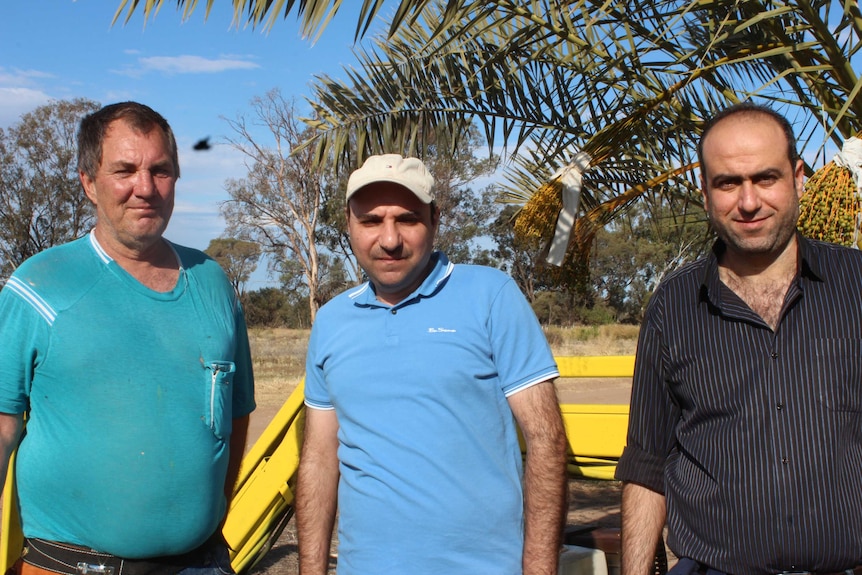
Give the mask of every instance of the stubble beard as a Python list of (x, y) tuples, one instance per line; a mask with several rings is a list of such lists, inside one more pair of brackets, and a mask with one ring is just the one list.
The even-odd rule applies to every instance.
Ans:
[(780, 215), (776, 215), (779, 219), (775, 223), (772, 231), (763, 237), (747, 237), (741, 234), (735, 233), (729, 225), (716, 225), (717, 218), (710, 214), (717, 235), (724, 243), (728, 250), (738, 254), (751, 256), (780, 255), (792, 240), (796, 233), (799, 213), (799, 206), (797, 201), (794, 209), (789, 210)]

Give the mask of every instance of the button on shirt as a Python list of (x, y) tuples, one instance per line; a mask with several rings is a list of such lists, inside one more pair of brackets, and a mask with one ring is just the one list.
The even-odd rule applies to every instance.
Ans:
[(634, 378), (628, 441), (617, 469), (617, 479), (634, 482), (666, 495), (669, 546), (678, 557), (689, 557), (717, 570), (740, 575), (796, 570), (834, 572), (862, 563), (862, 252), (799, 237), (800, 273), (787, 292), (775, 332), (719, 279), (717, 257), (724, 245), (717, 243), (709, 257), (674, 271), (657, 289), (650, 302), (640, 334)]

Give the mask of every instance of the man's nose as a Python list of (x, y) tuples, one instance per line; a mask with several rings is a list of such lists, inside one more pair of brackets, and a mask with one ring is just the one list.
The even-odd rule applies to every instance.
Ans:
[(742, 182), (740, 189), (739, 200), (739, 210), (747, 212), (753, 212), (758, 210), (761, 205), (761, 198), (753, 182), (747, 180)]
[(151, 171), (143, 169), (137, 172), (137, 180), (135, 190), (136, 195), (143, 196), (148, 196), (153, 194), (156, 188), (156, 184), (154, 176)]
[(401, 246), (402, 240), (397, 223), (384, 221), (382, 225), (379, 241), (382, 248), (388, 251), (393, 251), (397, 249)]

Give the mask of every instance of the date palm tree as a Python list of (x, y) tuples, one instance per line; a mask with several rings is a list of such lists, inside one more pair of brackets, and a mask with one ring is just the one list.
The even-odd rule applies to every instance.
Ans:
[[(514, 157), (506, 173), (506, 198), (525, 205), (518, 219), (519, 233), (547, 241), (554, 237), (557, 218), (576, 220), (572, 240), (566, 235), (562, 246), (570, 262), (584, 257), (595, 232), (633, 202), (672, 193), (698, 202), (694, 143), (705, 119), (722, 106), (751, 98), (777, 107), (794, 122), (805, 157), (812, 166), (828, 141), (837, 147), (862, 129), (862, 80), (859, 75), (862, 22), (858, 2), (847, 0), (731, 1), (709, 0), (659, 0), (647, 3), (628, 0), (401, 0), (394, 11), (388, 33), (357, 49), (358, 67), (347, 70), (347, 81), (318, 77), (312, 99), (318, 158), (328, 151), (350, 165), (379, 150), (421, 153), (423, 138), (436, 125), (445, 124), (451, 131), (478, 122), (490, 146), (505, 145)], [(234, 0), (235, 20), (268, 27), (295, 10), (309, 36), (321, 33), (340, 5), (340, 1)], [(355, 32), (361, 38), (383, 5), (383, 0), (363, 0)], [(151, 15), (165, 0), (124, 0), (116, 14), (129, 16), (140, 6)], [(186, 15), (196, 7), (196, 1), (175, 0)]]

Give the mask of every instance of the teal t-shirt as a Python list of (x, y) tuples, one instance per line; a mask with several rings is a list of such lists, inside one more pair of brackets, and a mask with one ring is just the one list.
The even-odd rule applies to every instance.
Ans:
[(183, 267), (174, 290), (161, 294), (142, 285), (105, 254), (93, 235), (40, 253), (19, 266), (0, 294), (0, 412), (29, 414), (26, 431), (18, 451), (17, 480), (24, 536), (82, 545), (123, 557), (138, 558), (182, 553), (198, 546), (216, 530), (226, 510), (223, 486), (227, 466), (232, 419), (248, 415), (254, 408), (252, 371), (245, 321), (233, 289), (219, 266), (201, 252), (172, 245)]

